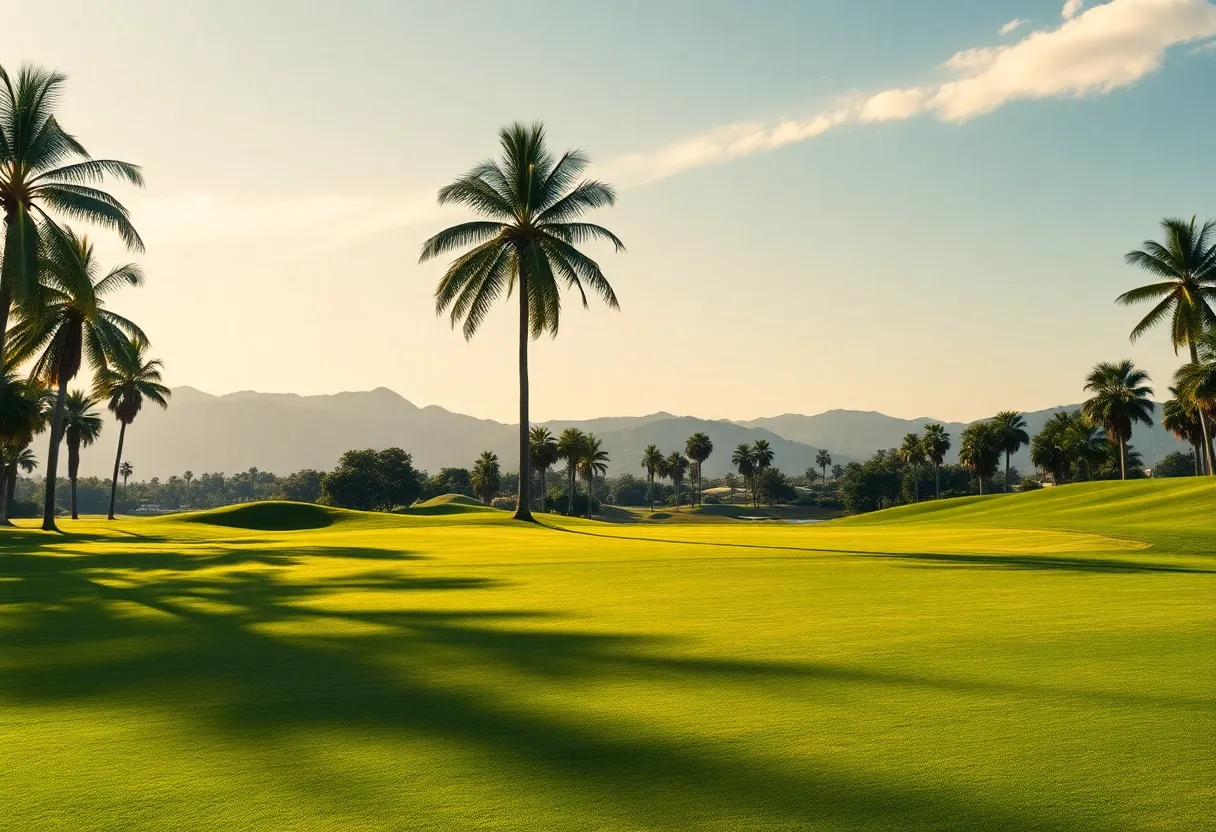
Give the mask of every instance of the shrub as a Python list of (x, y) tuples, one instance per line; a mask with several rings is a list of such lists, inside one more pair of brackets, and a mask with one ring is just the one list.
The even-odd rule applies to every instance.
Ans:
[(1152, 477), (1157, 478), (1167, 478), (1195, 476), (1195, 459), (1193, 453), (1172, 452), (1161, 459), (1152, 469)]
[(513, 497), (494, 497), (490, 503), (491, 507), (502, 510), (514, 512), (517, 506), (517, 500)]

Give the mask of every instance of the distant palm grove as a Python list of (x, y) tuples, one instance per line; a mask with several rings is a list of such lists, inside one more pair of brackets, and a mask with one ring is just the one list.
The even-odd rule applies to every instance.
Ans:
[[(623, 253), (622, 240), (583, 215), (616, 202), (612, 186), (583, 176), (590, 160), (580, 151), (550, 152), (543, 124), (512, 124), (499, 131), (499, 157), (479, 163), (438, 192), (439, 204), (462, 207), (477, 216), (441, 231), (423, 243), (420, 261), (453, 256), (434, 292), (435, 310), (472, 339), (497, 301), (514, 298), (518, 312), (519, 457), (524, 470), (505, 470), (495, 452), (431, 474), (414, 468), (411, 455), (401, 448), (349, 450), (331, 471), (305, 470), (282, 476), (252, 468), (236, 474), (183, 472), (165, 479), (134, 480), (140, 462), (124, 457), (125, 440), (145, 405), (168, 406), (170, 393), (143, 328), (111, 307), (146, 279), (138, 263), (103, 263), (88, 229), (114, 236), (136, 255), (144, 245), (125, 206), (106, 189), (108, 181), (142, 188), (142, 169), (126, 161), (94, 158), (55, 116), (66, 78), (29, 65), (13, 75), (0, 67), (0, 193), (5, 225), (0, 271), (0, 524), (15, 516), (42, 516), (42, 529), (55, 530), (59, 516), (208, 507), (255, 499), (288, 499), (385, 512), (444, 494), (461, 494), (513, 512), (522, 521), (544, 512), (601, 517), (610, 505), (709, 514), (729, 506), (764, 517), (761, 507), (796, 506), (859, 512), (925, 500), (1035, 489), (1080, 481), (1216, 474), (1213, 446), (1216, 378), (1216, 223), (1170, 218), (1161, 222), (1161, 236), (1126, 254), (1126, 265), (1147, 273), (1149, 282), (1117, 296), (1117, 303), (1148, 307), (1130, 340), (1164, 329), (1181, 361), (1160, 408), (1149, 375), (1126, 359), (1099, 362), (1082, 382), (1088, 398), (1076, 412), (1058, 412), (1032, 433), (1022, 413), (1007, 410), (968, 425), (957, 437), (934, 422), (865, 460), (833, 460), (830, 449), (820, 449), (806, 471), (785, 472), (767, 440), (718, 448), (709, 434), (697, 431), (679, 447), (647, 446), (638, 459), (616, 459), (597, 435), (569, 427), (556, 435), (530, 421), (529, 341), (559, 332), (564, 288), (586, 307), (590, 293), (615, 310), (620, 302), (599, 264), (580, 248), (598, 240)], [(1193, 450), (1154, 461), (1151, 473), (1132, 441), (1133, 429), (1156, 420)], [(119, 432), (110, 478), (80, 478), (80, 465), (107, 426)], [(703, 475), (708, 459), (729, 459), (732, 473), (712, 479)], [(1034, 471), (1019, 472), (1011, 460), (1026, 448)]]

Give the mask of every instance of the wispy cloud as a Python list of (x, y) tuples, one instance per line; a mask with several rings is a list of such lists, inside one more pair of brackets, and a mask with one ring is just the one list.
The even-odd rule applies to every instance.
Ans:
[(1066, 0), (1063, 6), (1061, 14), (1065, 20), (1070, 20), (1076, 17), (1084, 4), (1084, 0)]
[(1011, 34), (1015, 31), (1028, 23), (1028, 20), (1019, 18), (1009, 21), (1000, 28), (999, 33), (1002, 37)]
[(674, 142), (653, 152), (631, 154), (607, 163), (599, 171), (626, 186), (653, 181), (693, 168), (729, 161), (808, 140), (845, 124), (902, 121), (924, 113), (945, 122), (963, 122), (1017, 100), (1102, 95), (1130, 85), (1160, 68), (1170, 47), (1216, 37), (1216, 6), (1206, 0), (1113, 0), (1081, 11), (1080, 0), (1070, 0), (1063, 9), (1064, 20), (1055, 28), (1032, 31), (1012, 44), (961, 50), (941, 64), (950, 79), (920, 86), (894, 88), (852, 98), (807, 119), (786, 119), (776, 123), (736, 123)]

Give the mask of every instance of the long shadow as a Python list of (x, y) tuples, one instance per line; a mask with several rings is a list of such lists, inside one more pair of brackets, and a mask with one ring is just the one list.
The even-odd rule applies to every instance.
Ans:
[(942, 553), (909, 553), (857, 550), (835, 547), (817, 547), (690, 540), (683, 540), (630, 536), (625, 537), (543, 524), (547, 528), (555, 531), (616, 541), (641, 541), (671, 545), (790, 552), (946, 563), (961, 566), (1015, 569), (1113, 573), (1161, 573), (1216, 574), (1216, 569), (1207, 569), (1170, 564), (1104, 558), (1073, 558), (1038, 555), (1001, 555)]

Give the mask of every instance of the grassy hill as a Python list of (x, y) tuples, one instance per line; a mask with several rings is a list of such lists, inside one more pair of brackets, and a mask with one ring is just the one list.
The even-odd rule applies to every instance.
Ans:
[(67, 520), (63, 537), (24, 528), (0, 531), (0, 795), (6, 828), (164, 830), (596, 829), (600, 830), (1193, 829), (1207, 825), (1216, 796), (1216, 693), (1216, 530), (1214, 482), (1180, 481), (1079, 485), (1027, 494), (942, 502), (819, 524), (615, 524), (546, 517), (547, 526), (517, 524), (506, 513), (444, 500), (449, 514), (367, 514), (284, 504), (254, 504), (201, 514), (125, 521)]

